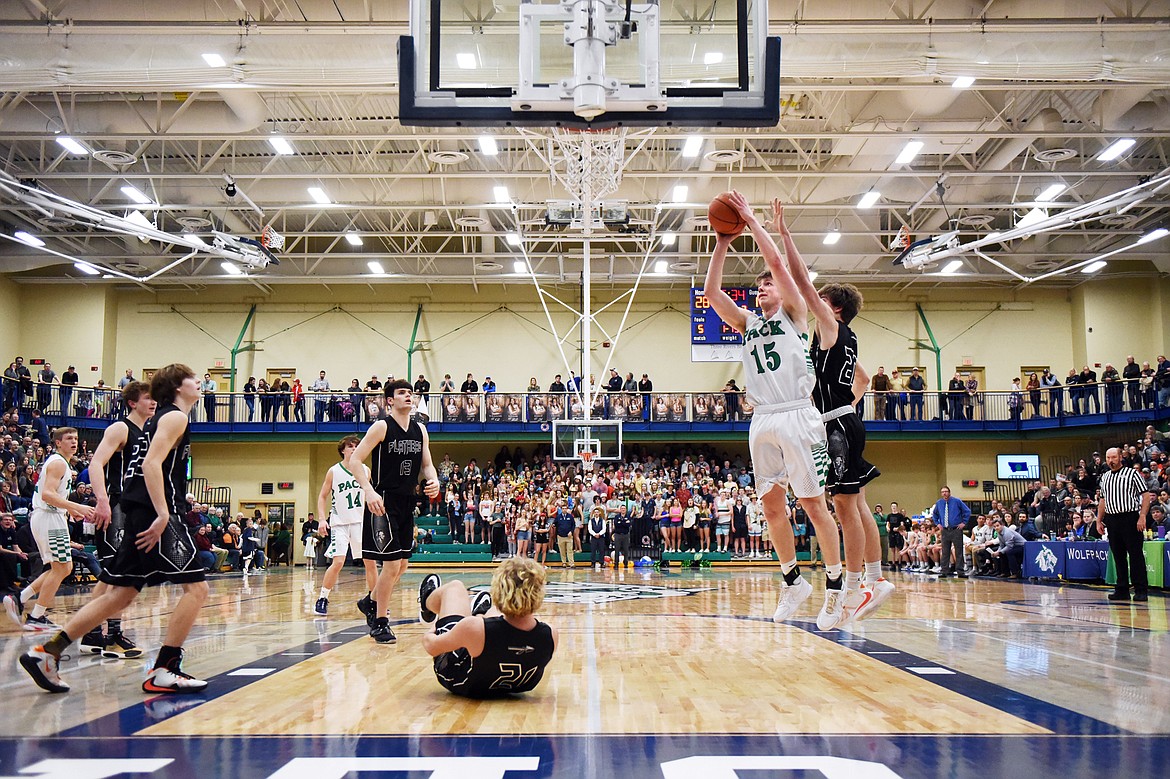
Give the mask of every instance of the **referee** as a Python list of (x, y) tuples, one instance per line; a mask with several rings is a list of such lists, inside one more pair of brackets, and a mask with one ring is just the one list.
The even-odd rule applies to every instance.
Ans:
[(1122, 468), (1120, 449), (1111, 447), (1106, 453), (1107, 470), (1100, 475), (1099, 499), (1097, 513), (1097, 531), (1103, 534), (1107, 528), (1110, 548), (1114, 557), (1117, 577), (1115, 590), (1107, 596), (1110, 601), (1130, 601), (1130, 568), (1133, 568), (1134, 601), (1143, 602), (1148, 600), (1148, 584), (1142, 534), (1145, 529), (1148, 510), (1152, 497), (1139, 473), (1132, 468)]

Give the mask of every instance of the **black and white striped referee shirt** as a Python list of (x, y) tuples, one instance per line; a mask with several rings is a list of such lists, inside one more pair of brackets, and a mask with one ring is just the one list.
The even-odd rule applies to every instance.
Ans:
[(1115, 472), (1108, 469), (1099, 476), (1099, 486), (1106, 514), (1116, 514), (1138, 512), (1141, 507), (1143, 493), (1147, 491), (1146, 483), (1133, 467), (1123, 467)]

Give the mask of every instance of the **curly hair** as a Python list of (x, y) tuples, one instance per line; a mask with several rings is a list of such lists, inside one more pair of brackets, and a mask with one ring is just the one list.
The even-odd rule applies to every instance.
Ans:
[(514, 618), (527, 616), (536, 612), (543, 603), (547, 578), (544, 568), (533, 561), (526, 558), (513, 557), (502, 562), (493, 575), (491, 586), (492, 603), (503, 615)]

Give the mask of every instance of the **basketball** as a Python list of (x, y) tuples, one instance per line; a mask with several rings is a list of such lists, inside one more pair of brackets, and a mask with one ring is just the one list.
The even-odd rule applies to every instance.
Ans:
[(730, 193), (724, 192), (717, 196), (709, 205), (708, 214), (709, 224), (716, 233), (723, 235), (736, 236), (743, 232), (747, 223), (742, 219), (739, 213), (729, 201)]

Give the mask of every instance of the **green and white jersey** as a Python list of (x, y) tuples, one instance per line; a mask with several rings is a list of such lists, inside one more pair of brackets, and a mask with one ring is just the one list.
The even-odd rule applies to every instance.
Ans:
[(815, 383), (815, 376), (808, 348), (808, 333), (799, 331), (781, 307), (772, 318), (766, 320), (754, 312), (749, 312), (742, 354), (745, 376), (745, 389), (748, 400), (756, 407), (789, 403), (810, 399)]
[(56, 513), (63, 514), (62, 510), (49, 505), (43, 498), (42, 489), (46, 482), (46, 475), (49, 464), (56, 459), (65, 464), (65, 474), (61, 479), (55, 492), (63, 499), (67, 499), (74, 487), (76, 479), (76, 474), (70, 466), (67, 460), (59, 454), (55, 453), (47, 459), (42, 467), (32, 501), (32, 505), (34, 509)]
[[(350, 525), (363, 523), (363, 498), (362, 489), (356, 477), (352, 474), (340, 462), (331, 467), (332, 481), (332, 505), (329, 519), (330, 525)], [(369, 470), (363, 463), (362, 467), (365, 468), (368, 476)]]

